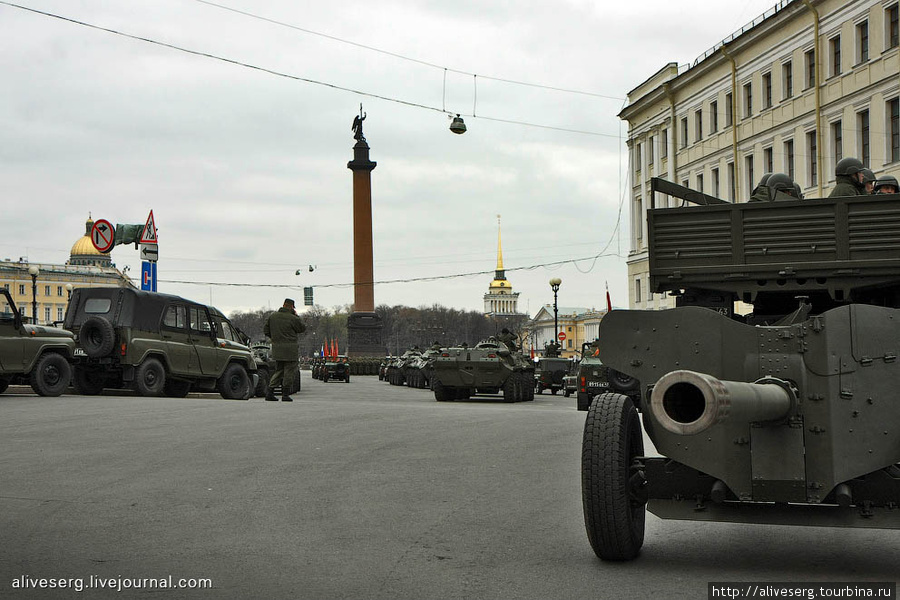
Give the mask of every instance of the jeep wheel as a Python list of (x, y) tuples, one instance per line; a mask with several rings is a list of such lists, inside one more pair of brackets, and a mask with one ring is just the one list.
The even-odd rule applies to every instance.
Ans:
[(588, 410), (585, 423), (582, 447), (582, 487), (583, 509), (588, 539), (596, 555), (603, 560), (630, 560), (636, 557), (643, 543), (646, 506), (645, 480), (635, 459), (643, 455), (642, 429), (637, 411), (628, 396), (612, 393), (604, 393), (595, 398)]
[(190, 381), (182, 380), (168, 379), (164, 386), (164, 392), (166, 396), (176, 398), (183, 398), (187, 396), (190, 391), (192, 385)]
[(8, 381), (4, 379), (0, 379), (0, 394), (1, 394), (6, 391), (9, 385)]
[(115, 330), (111, 322), (105, 318), (100, 316), (94, 316), (85, 320), (80, 329), (79, 334), (79, 341), (82, 348), (88, 356), (94, 358), (106, 356), (113, 351), (115, 340)]
[(267, 368), (260, 368), (258, 371), (259, 379), (254, 393), (255, 397), (265, 397), (269, 387), (270, 374)]
[(249, 377), (246, 371), (242, 365), (235, 363), (231, 363), (226, 368), (223, 374), (218, 381), (217, 387), (219, 392), (223, 398), (230, 399), (243, 399), (248, 395), (250, 383)]
[(55, 352), (47, 352), (40, 357), (31, 373), (31, 386), (35, 392), (41, 396), (59, 396), (69, 385), (71, 378), (71, 366), (65, 357)]
[(134, 387), (136, 392), (142, 396), (160, 396), (164, 393), (166, 381), (166, 374), (165, 369), (160, 361), (155, 358), (148, 358), (136, 368)]
[(90, 369), (75, 367), (73, 375), (72, 384), (76, 392), (81, 395), (97, 395), (101, 393), (105, 385), (105, 374), (101, 371)]

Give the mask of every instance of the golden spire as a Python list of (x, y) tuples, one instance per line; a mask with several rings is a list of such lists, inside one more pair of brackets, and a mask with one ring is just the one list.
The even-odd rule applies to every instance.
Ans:
[(501, 215), (497, 214), (498, 224), (498, 250), (497, 265), (496, 270), (501, 272), (504, 268), (503, 265), (501, 240), (500, 221)]

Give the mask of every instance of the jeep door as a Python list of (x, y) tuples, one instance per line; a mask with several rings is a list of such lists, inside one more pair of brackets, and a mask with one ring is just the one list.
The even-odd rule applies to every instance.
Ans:
[(0, 316), (0, 371), (7, 372), (21, 372), (22, 368), (24, 343), (21, 339), (22, 335), (22, 327), (14, 305), (7, 292), (3, 290), (3, 295), (0, 300), (5, 299), (7, 304)]
[(171, 303), (166, 309), (160, 329), (161, 337), (165, 345), (170, 373), (188, 376), (191, 372), (190, 367), (194, 352), (188, 327), (187, 312), (187, 305), (180, 303)]
[(189, 310), (191, 338), (194, 350), (191, 367), (192, 374), (217, 377), (219, 371), (219, 350), (214, 331), (214, 326), (206, 307), (198, 305), (192, 305)]

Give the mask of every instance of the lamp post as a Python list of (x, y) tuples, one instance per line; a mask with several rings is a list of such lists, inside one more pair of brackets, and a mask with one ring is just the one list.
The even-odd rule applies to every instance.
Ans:
[(74, 288), (74, 287), (71, 283), (67, 283), (69, 284), (66, 284), (65, 288), (67, 292), (67, 300), (71, 300), (71, 295)]
[(549, 282), (554, 295), (554, 340), (551, 341), (551, 343), (556, 343), (556, 339), (558, 334), (558, 315), (557, 294), (561, 284), (561, 278), (552, 278)]
[(37, 325), (37, 304), (36, 299), (37, 287), (36, 282), (40, 272), (38, 267), (35, 265), (31, 265), (28, 270), (32, 280), (32, 322)]

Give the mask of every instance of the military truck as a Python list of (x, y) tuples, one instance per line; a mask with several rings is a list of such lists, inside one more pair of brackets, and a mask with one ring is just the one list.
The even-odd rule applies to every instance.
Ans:
[(564, 386), (563, 378), (569, 373), (572, 366), (573, 361), (567, 358), (555, 357), (541, 357), (538, 360), (535, 370), (535, 393), (542, 394), (544, 390), (550, 390), (551, 394), (556, 395), (558, 391), (563, 390)]
[(629, 396), (637, 409), (641, 410), (641, 396), (639, 382), (630, 376), (610, 368), (603, 364), (599, 357), (599, 347), (593, 343), (584, 343), (581, 350), (582, 358), (576, 368), (574, 377), (577, 411), (587, 411), (594, 397), (600, 393), (613, 392)]
[(100, 394), (104, 388), (133, 388), (139, 395), (184, 397), (193, 389), (201, 391), (217, 391), (227, 399), (248, 399), (256, 383), (256, 366), (249, 348), (242, 343), (232, 328), (223, 332), (220, 338), (213, 308), (177, 296), (125, 288), (80, 288), (73, 291), (63, 326), (74, 333), (77, 345), (74, 354), (73, 386), (81, 394)]
[[(864, 196), (732, 204), (654, 178), (648, 216), (650, 285), (653, 292), (675, 294), (677, 308), (657, 311), (612, 311), (600, 321), (600, 357), (604, 364), (640, 381), (643, 401), (643, 428), (662, 457), (649, 457), (644, 454), (641, 419), (632, 399), (619, 393), (606, 393), (595, 397), (586, 415), (582, 451), (583, 504), (587, 538), (601, 560), (627, 560), (636, 557), (643, 543), (645, 510), (667, 519), (900, 529), (900, 447), (897, 434), (900, 427), (900, 360), (900, 195)], [(658, 191), (699, 205), (653, 210)], [(744, 301), (753, 311), (741, 316), (734, 311), (735, 301)]]
[(58, 396), (64, 392), (69, 385), (72, 371), (70, 362), (74, 354), (75, 344), (72, 333), (58, 328), (24, 323), (7, 289), (0, 287), (0, 297), (5, 303), (4, 311), (0, 315), (0, 393), (4, 393), (10, 384), (30, 385), (39, 396)]
[(477, 393), (502, 393), (504, 402), (530, 401), (534, 399), (534, 366), (518, 352), (511, 351), (506, 345), (492, 337), (471, 347), (445, 348), (434, 359), (432, 388), (436, 401), (446, 401), (466, 399)]

